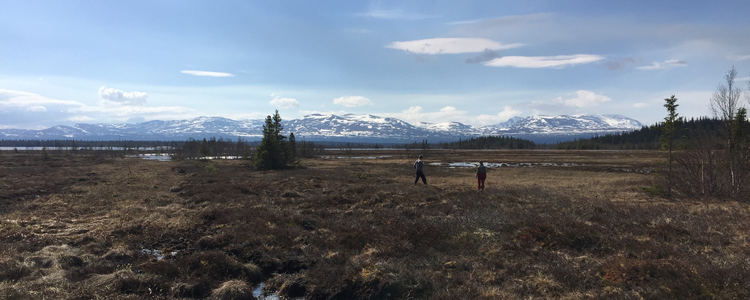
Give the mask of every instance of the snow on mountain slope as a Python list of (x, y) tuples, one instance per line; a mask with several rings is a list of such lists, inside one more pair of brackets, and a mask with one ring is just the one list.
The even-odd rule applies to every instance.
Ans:
[(372, 115), (357, 115), (349, 114), (341, 116), (329, 114), (330, 115), (313, 114), (302, 118), (283, 123), (285, 131), (294, 132), (295, 136), (325, 138), (361, 137), (376, 138), (394, 138), (411, 137), (416, 134), (425, 134), (426, 132), (398, 119), (380, 117)]
[[(363, 115), (348, 114), (340, 116), (331, 114), (311, 114), (302, 118), (281, 122), (286, 133), (294, 133), (298, 139), (317, 140), (405, 142), (418, 141), (426, 139), (432, 141), (448, 141), (484, 135), (517, 135), (526, 138), (545, 135), (568, 136), (591, 133), (596, 134), (628, 131), (641, 128), (642, 124), (636, 120), (618, 115), (574, 115), (515, 117), (505, 122), (489, 126), (476, 127), (456, 122), (434, 123), (417, 123), (413, 125), (398, 119), (367, 114)], [(88, 140), (111, 139), (152, 140), (184, 140), (190, 138), (200, 139), (213, 137), (234, 138), (239, 137), (256, 140), (261, 138), (264, 120), (235, 120), (219, 117), (200, 117), (189, 120), (155, 121), (124, 124), (77, 124), (73, 126), (57, 126), (42, 130), (0, 129), (0, 137), (8, 139), (71, 139)]]
[(549, 116), (539, 115), (522, 118), (516, 116), (505, 122), (494, 125), (484, 127), (483, 133), (491, 132), (495, 134), (512, 133), (539, 134), (572, 134), (613, 132), (628, 131), (639, 129), (643, 126), (640, 122), (620, 115), (567, 115)]

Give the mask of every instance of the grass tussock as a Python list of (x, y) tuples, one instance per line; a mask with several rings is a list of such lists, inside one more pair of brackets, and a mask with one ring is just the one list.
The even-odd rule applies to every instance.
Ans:
[[(384, 150), (371, 159), (307, 159), (299, 169), (259, 172), (241, 161), (184, 161), (158, 162), (133, 159), (91, 160), (52, 156), (47, 160), (19, 155), (1, 155), (0, 193), (0, 299), (183, 298), (252, 299), (252, 289), (265, 282), (265, 293), (276, 292), (282, 297), (314, 299), (389, 299), (412, 298), (445, 299), (602, 299), (631, 299), (750, 298), (748, 267), (750, 219), (748, 203), (716, 200), (698, 202), (679, 198), (663, 199), (653, 188), (664, 183), (652, 172), (632, 171), (658, 168), (660, 152), (448, 151), (425, 153), (428, 185), (413, 185), (412, 154)], [(449, 167), (451, 162), (534, 163), (526, 167), (490, 168), (485, 191), (476, 191), (473, 169)]]

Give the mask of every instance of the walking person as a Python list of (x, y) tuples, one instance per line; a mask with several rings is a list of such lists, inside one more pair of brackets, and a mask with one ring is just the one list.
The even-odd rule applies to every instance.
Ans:
[(475, 178), (477, 179), (478, 189), (479, 190), (483, 190), (486, 177), (486, 167), (484, 166), (482, 161), (479, 161), (479, 166), (477, 167), (476, 174)]
[(424, 169), (424, 163), (422, 159), (424, 157), (421, 155), (419, 155), (418, 159), (414, 162), (413, 166), (416, 170), (416, 176), (414, 184), (416, 185), (420, 178), (421, 178), (423, 182), (426, 186), (426, 183), (427, 185), (426, 178), (423, 171)]

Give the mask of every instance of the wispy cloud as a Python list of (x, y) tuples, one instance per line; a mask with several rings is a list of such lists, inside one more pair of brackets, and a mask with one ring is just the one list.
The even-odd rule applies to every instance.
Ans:
[(147, 93), (143, 92), (133, 91), (135, 92), (126, 92), (112, 88), (107, 88), (103, 86), (98, 89), (98, 95), (101, 99), (105, 101), (122, 105), (146, 105), (147, 97), (148, 97)]
[(219, 77), (231, 77), (235, 76), (231, 73), (219, 72), (206, 71), (188, 70), (182, 70), (181, 73), (197, 76)]
[[(103, 87), (98, 90), (101, 100), (98, 105), (89, 105), (76, 101), (54, 99), (37, 94), (28, 92), (0, 89), (0, 112), (9, 112), (10, 117), (3, 119), (0, 126), (4, 126), (8, 123), (15, 124), (14, 128), (42, 129), (46, 126), (52, 126), (70, 122), (122, 122), (132, 118), (138, 118), (151, 120), (156, 119), (164, 120), (197, 117), (196, 110), (183, 107), (151, 107), (145, 106), (145, 93), (130, 92), (129, 93)], [(28, 120), (35, 120), (32, 125)]]
[(636, 103), (634, 103), (633, 106), (635, 108), (644, 108), (650, 106), (646, 103), (640, 102)]
[(750, 54), (746, 55), (741, 55), (733, 54), (728, 56), (728, 58), (731, 60), (738, 61), (749, 60), (750, 58)]
[(475, 24), (484, 21), (484, 19), (477, 19), (475, 20), (470, 20), (458, 21), (448, 22), (447, 25), (462, 25)]
[(47, 111), (46, 107), (39, 105), (33, 105), (35, 106), (30, 106), (24, 109), (27, 111), (34, 112), (40, 112)]
[(435, 38), (409, 41), (396, 41), (385, 47), (389, 48), (398, 49), (417, 54), (450, 54), (471, 53), (482, 52), (486, 50), (501, 50), (515, 48), (523, 46), (521, 43), (503, 44), (492, 40), (480, 38)]
[(667, 60), (663, 62), (653, 62), (652, 65), (647, 66), (643, 66), (637, 67), (638, 69), (645, 70), (654, 70), (671, 68), (678, 67), (684, 67), (688, 65), (685, 61), (674, 59), (670, 59), (672, 60)]
[(553, 14), (547, 13), (538, 13), (533, 14), (510, 16), (506, 16), (485, 20), (475, 20), (452, 22), (448, 25), (462, 25), (453, 32), (463, 36), (481, 36), (485, 37), (502, 36), (521, 30), (523, 31), (535, 29), (539, 22), (549, 18)]
[(45, 97), (38, 94), (14, 90), (0, 89), (0, 111), (5, 111), (19, 109), (30, 111), (47, 111), (47, 106), (72, 107), (79, 107), (86, 106), (82, 103), (77, 101), (65, 100), (61, 100)]
[(94, 121), (94, 118), (93, 118), (86, 116), (72, 116), (68, 118), (69, 121), (74, 122), (81, 123), (85, 122), (89, 122)]
[(494, 59), (485, 63), (486, 66), (501, 67), (532, 68), (559, 68), (573, 65), (590, 63), (602, 60), (604, 57), (598, 55), (582, 54), (578, 54), (576, 55), (542, 56), (508, 56)]
[(342, 105), (348, 107), (355, 107), (367, 105), (372, 105), (372, 102), (368, 98), (361, 96), (343, 96), (345, 97), (341, 97), (333, 99), (333, 103), (336, 104)]
[(529, 109), (532, 110), (534, 115), (544, 115), (549, 114), (553, 115), (583, 113), (589, 113), (598, 106), (612, 101), (611, 97), (586, 90), (579, 90), (572, 93), (549, 100), (537, 101), (532, 101), (524, 105)]
[(617, 61), (608, 61), (603, 63), (605, 67), (611, 70), (618, 70), (623, 69), (629, 66), (634, 65), (640, 64), (641, 59), (636, 59), (628, 57), (627, 57)]
[(401, 9), (388, 9), (372, 8), (368, 12), (355, 14), (359, 16), (381, 19), (385, 19), (396, 20), (398, 19), (403, 20), (420, 20), (435, 17), (433, 16), (418, 13), (408, 12)]

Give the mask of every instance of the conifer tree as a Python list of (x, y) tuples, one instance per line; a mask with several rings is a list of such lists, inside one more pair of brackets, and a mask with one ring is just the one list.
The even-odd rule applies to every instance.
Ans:
[(256, 154), (254, 164), (255, 168), (259, 170), (283, 169), (287, 164), (287, 157), (291, 156), (289, 153), (290, 151), (286, 141), (286, 137), (281, 134), (283, 127), (281, 124), (281, 118), (277, 110), (273, 117), (268, 115), (263, 126), (263, 137), (259, 145), (256, 150)]
[(210, 155), (210, 150), (207, 139), (205, 138), (203, 138), (202, 142), (199, 149), (200, 154), (206, 157)]
[(667, 195), (671, 197), (672, 179), (672, 163), (673, 159), (672, 154), (675, 129), (675, 122), (679, 122), (678, 114), (676, 111), (678, 104), (676, 104), (677, 99), (674, 94), (669, 98), (664, 99), (666, 103), (664, 105), (668, 111), (668, 115), (665, 120), (662, 130), (661, 142), (662, 150), (668, 150), (668, 158), (667, 165), (668, 163), (667, 178)]

